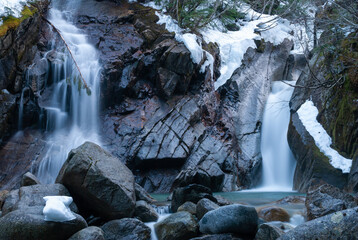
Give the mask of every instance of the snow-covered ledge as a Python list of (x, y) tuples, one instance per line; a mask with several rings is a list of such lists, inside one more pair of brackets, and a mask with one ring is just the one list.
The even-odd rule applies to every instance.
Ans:
[(329, 159), (330, 163), (334, 168), (341, 169), (343, 173), (349, 173), (352, 165), (352, 160), (343, 157), (335, 150), (331, 148), (332, 140), (323, 127), (317, 120), (318, 113), (318, 109), (314, 106), (313, 101), (307, 100), (304, 104), (303, 103), (297, 112), (299, 117), (299, 118), (306, 129), (313, 138), (317, 147), (319, 148), (322, 153), (326, 155)]

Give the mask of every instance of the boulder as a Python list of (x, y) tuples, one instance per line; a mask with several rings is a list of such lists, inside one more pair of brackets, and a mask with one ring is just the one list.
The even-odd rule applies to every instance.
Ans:
[(286, 233), (279, 238), (281, 240), (308, 239), (355, 239), (358, 235), (358, 207), (337, 212), (312, 220), (298, 226), (294, 229)]
[(131, 218), (122, 218), (124, 219), (117, 220), (113, 220), (109, 222), (108, 222), (101, 227), (104, 233), (104, 238), (107, 240), (115, 240), (119, 239), (136, 240), (150, 240), (151, 238), (151, 231), (149, 227), (148, 227), (142, 222), (137, 219)]
[(158, 215), (154, 208), (146, 202), (142, 200), (136, 202), (135, 212), (134, 215), (142, 221), (145, 222), (155, 222), (157, 221), (159, 216)]
[(216, 202), (216, 198), (214, 198), (210, 189), (204, 186), (196, 184), (191, 184), (191, 185), (184, 187), (178, 188), (173, 191), (173, 195), (171, 203), (171, 211), (176, 212), (179, 206), (188, 201), (195, 203), (204, 198), (210, 199), (211, 201)]
[(70, 237), (68, 240), (105, 240), (103, 231), (101, 228), (93, 226), (92, 226), (81, 230)]
[(110, 154), (94, 143), (87, 142), (77, 148), (72, 150), (69, 154), (55, 182), (61, 183), (68, 187), (75, 201), (79, 203), (79, 208), (84, 211), (93, 212), (104, 218), (111, 219), (127, 217), (132, 216), (135, 208), (135, 196), (134, 177), (132, 173), (121, 161)]
[[(4, 215), (16, 210), (20, 209), (25, 209), (29, 207), (33, 207), (36, 206), (44, 208), (46, 202), (42, 197), (49, 196), (71, 196), (66, 188), (61, 184), (50, 184), (48, 185), (35, 185), (22, 187), (18, 190), (14, 190), (7, 194), (7, 196), (4, 202), (2, 210)], [(73, 212), (79, 212), (75, 203), (71, 203), (70, 208)]]
[(140, 186), (139, 184), (135, 183), (135, 192), (136, 200), (143, 200), (147, 202), (148, 203), (152, 203), (156, 201), (156, 200), (149, 195), (145, 190), (145, 189)]
[(196, 210), (198, 219), (200, 219), (208, 212), (216, 209), (220, 206), (206, 198), (204, 198), (199, 201), (196, 206)]
[(246, 236), (254, 236), (257, 230), (258, 220), (258, 216), (255, 208), (237, 204), (233, 204), (235, 205), (230, 205), (221, 207), (215, 210), (213, 210), (205, 214), (199, 223), (200, 227), (200, 232), (205, 233), (216, 233), (214, 234), (223, 233), (237, 233)]
[(192, 215), (196, 215), (196, 205), (193, 203), (189, 201), (186, 202), (180, 206), (177, 210), (178, 212), (185, 211), (191, 213)]
[(62, 222), (45, 222), (43, 212), (43, 207), (39, 206), (34, 207), (21, 208), (11, 212), (0, 218), (0, 239), (7, 240), (19, 240), (23, 239), (34, 240), (45, 240), (49, 239), (58, 240), (66, 240), (74, 234), (82, 229), (87, 227), (87, 223), (80, 215), (74, 214), (76, 219), (70, 221)]
[(28, 172), (24, 174), (22, 178), (21, 185), (22, 186), (29, 186), (34, 185), (41, 184), (41, 183), (37, 178), (36, 176), (29, 172)]
[(269, 222), (271, 223), (266, 223), (259, 225), (259, 227), (255, 237), (255, 240), (275, 240), (285, 233), (286, 232), (293, 229), (294, 227), (289, 224), (280, 222)]
[(190, 240), (241, 240), (241, 238), (237, 238), (231, 234), (214, 234), (212, 235), (207, 235), (200, 237), (193, 238)]
[(285, 209), (278, 207), (271, 206), (267, 207), (261, 208), (258, 210), (258, 216), (268, 222), (274, 221), (289, 222), (290, 218), (289, 214), (288, 213)]
[(2, 210), (2, 207), (4, 202), (6, 198), (8, 193), (10, 192), (6, 190), (2, 190), (1, 192), (0, 190), (0, 210)]
[(307, 209), (307, 216), (309, 220), (315, 219), (326, 215), (332, 213), (346, 209), (351, 208), (358, 206), (357, 202), (350, 194), (344, 193), (339, 189), (329, 184), (326, 184), (308, 192), (307, 195), (305, 204)]
[(188, 212), (178, 212), (171, 215), (162, 221), (154, 225), (155, 232), (159, 240), (176, 240), (189, 239), (197, 236), (198, 232), (198, 225), (193, 215)]

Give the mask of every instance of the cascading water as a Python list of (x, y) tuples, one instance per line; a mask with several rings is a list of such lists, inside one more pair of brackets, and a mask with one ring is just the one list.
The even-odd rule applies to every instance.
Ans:
[[(59, 41), (53, 41), (52, 52), (56, 52), (56, 59), (50, 67), (52, 75), (50, 77), (53, 83), (52, 86), (48, 87), (52, 89), (50, 100), (44, 102), (41, 107), (45, 109), (47, 116), (46, 129), (50, 134), (47, 140), (48, 149), (39, 166), (38, 175), (39, 179), (44, 183), (54, 183), (59, 171), (67, 157), (70, 150), (77, 147), (86, 141), (90, 141), (99, 143), (98, 130), (99, 92), (99, 82), (100, 66), (96, 50), (93, 46), (89, 44), (84, 33), (70, 22), (71, 16), (71, 12), (65, 10), (59, 11), (57, 6), (68, 6), (69, 10), (73, 1), (71, 1), (66, 4), (56, 6), (53, 0), (49, 16), (49, 21), (58, 29), (68, 45), (79, 68), (87, 84), (91, 91), (91, 94), (87, 94), (86, 90), (81, 87), (83, 83), (81, 78), (72, 58), (64, 45), (58, 46)], [(62, 48), (62, 53), (58, 50)]]
[[(263, 161), (263, 169), (262, 184), (258, 190), (265, 191), (292, 191), (293, 181), (293, 175), (295, 167), (295, 160), (287, 142), (287, 134), (290, 117), (289, 101), (292, 95), (294, 88), (282, 82), (279, 81), (272, 84), (272, 91), (268, 98), (267, 103), (265, 107), (263, 119), (261, 141), (261, 150)], [(290, 83), (294, 85), (294, 81)]]

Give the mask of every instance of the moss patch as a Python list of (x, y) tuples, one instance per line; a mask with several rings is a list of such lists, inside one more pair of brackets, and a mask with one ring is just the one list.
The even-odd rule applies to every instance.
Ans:
[(21, 13), (21, 17), (20, 18), (16, 18), (12, 16), (5, 17), (3, 20), (3, 24), (0, 27), (0, 37), (4, 36), (10, 29), (16, 29), (21, 23), (23, 21), (31, 17), (36, 13), (38, 12), (38, 9), (34, 7), (29, 7), (25, 6)]

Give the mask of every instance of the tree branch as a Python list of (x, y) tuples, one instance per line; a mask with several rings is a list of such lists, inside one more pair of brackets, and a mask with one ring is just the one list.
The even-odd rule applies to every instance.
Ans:
[(84, 87), (87, 91), (87, 95), (88, 93), (90, 96), (91, 90), (88, 86), (85, 80), (77, 63), (67, 43), (60, 32), (49, 20), (42, 16), (42, 17), (55, 31), (60, 37), (68, 50), (73, 61), (79, 73), (80, 77), (82, 80)]

